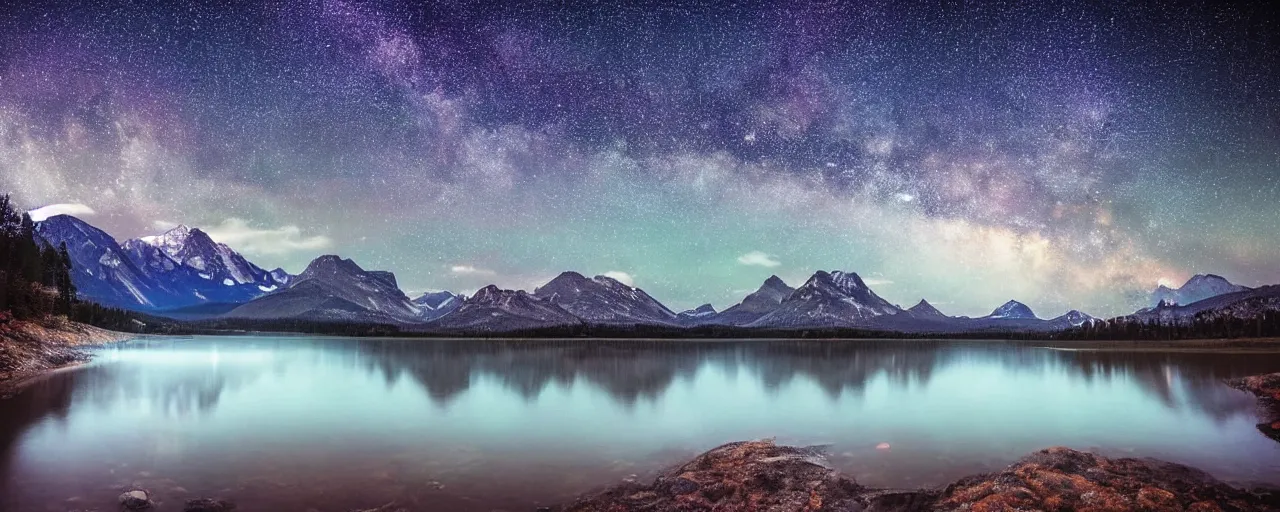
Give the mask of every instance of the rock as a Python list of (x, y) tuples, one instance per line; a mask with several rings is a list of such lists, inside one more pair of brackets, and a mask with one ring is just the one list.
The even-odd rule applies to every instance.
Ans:
[(125, 492), (119, 495), (118, 500), (123, 509), (128, 510), (145, 510), (151, 508), (153, 504), (147, 492), (140, 489), (133, 489)]
[(1280, 442), (1280, 373), (1274, 373), (1227, 380), (1226, 383), (1232, 387), (1252, 393), (1257, 397), (1260, 403), (1267, 411), (1268, 418), (1264, 418), (1264, 422), (1257, 425), (1257, 429), (1266, 436)]
[(1280, 405), (1280, 373), (1267, 374), (1227, 380), (1226, 383), (1232, 387), (1246, 391), (1256, 395), (1264, 404), (1273, 406)]
[(1280, 497), (1235, 489), (1194, 468), (1152, 459), (1121, 458), (1111, 459), (1064, 448), (1050, 448), (1030, 455), (1000, 473), (965, 478), (947, 487), (935, 506), (935, 510), (1010, 510), (1031, 508), (1050, 511), (1095, 510), (1185, 510), (1189, 508), (1211, 506), (1229, 510), (1248, 511), (1276, 510), (1280, 505)]
[(235, 505), (231, 502), (209, 498), (199, 498), (186, 501), (183, 512), (227, 512), (235, 509)]
[(1042, 510), (1048, 512), (1123, 510), (1171, 511), (1214, 510), (1257, 511), (1280, 510), (1280, 495), (1235, 489), (1194, 468), (1150, 459), (1119, 458), (1112, 459), (1064, 448), (1053, 448), (1033, 453), (1001, 472), (965, 478), (941, 490), (880, 490), (867, 488), (827, 467), (822, 456), (812, 450), (774, 445), (771, 441), (731, 443), (708, 451), (683, 466), (664, 472), (650, 485), (624, 483), (596, 495), (585, 497), (559, 510), (566, 512), (696, 511), (885, 512)]
[(780, 511), (823, 510), (862, 510), (866, 506), (857, 500), (865, 490), (849, 479), (839, 477), (827, 467), (821, 455), (811, 450), (776, 445), (769, 440), (727, 444), (700, 455), (691, 462), (662, 474), (649, 486), (625, 483), (598, 495), (582, 499), (562, 510), (577, 512), (663, 511), (728, 510), (776, 510)]

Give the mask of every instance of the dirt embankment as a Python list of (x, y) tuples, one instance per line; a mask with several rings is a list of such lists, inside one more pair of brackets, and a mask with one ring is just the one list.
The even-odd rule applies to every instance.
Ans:
[(134, 337), (134, 335), (110, 331), (70, 321), (62, 317), (51, 317), (41, 321), (16, 320), (0, 317), (0, 397), (9, 396), (29, 380), (51, 370), (87, 360), (87, 356), (81, 349), (85, 347), (121, 341)]

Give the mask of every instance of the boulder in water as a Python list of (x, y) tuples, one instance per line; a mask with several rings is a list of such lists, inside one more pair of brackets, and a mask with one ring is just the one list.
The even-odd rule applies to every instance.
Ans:
[(123, 509), (132, 511), (149, 509), (154, 505), (150, 499), (149, 494), (144, 490), (138, 489), (134, 489), (125, 492), (119, 495), (118, 500)]

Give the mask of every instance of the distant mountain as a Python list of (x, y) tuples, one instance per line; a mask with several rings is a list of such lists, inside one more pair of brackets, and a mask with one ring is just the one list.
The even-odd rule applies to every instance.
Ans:
[[(224, 244), (215, 242), (204, 232), (198, 228), (192, 229), (182, 224), (160, 235), (143, 237), (134, 240), (153, 246), (177, 263), (197, 270), (200, 277), (225, 286), (252, 285), (259, 287), (263, 293), (275, 290), (281, 284), (268, 272), (255, 265)], [(137, 246), (136, 242), (132, 240), (126, 243)]]
[(582, 320), (550, 301), (541, 299), (522, 290), (503, 290), (493, 285), (489, 285), (468, 298), (454, 311), (441, 317), (428, 325), (428, 329), (450, 331), (500, 332), (514, 330), (582, 324)]
[(916, 317), (927, 318), (947, 317), (945, 315), (925, 300), (921, 299), (918, 303), (906, 311)]
[(605, 276), (598, 276), (589, 279), (577, 272), (567, 271), (535, 290), (533, 296), (559, 306), (587, 323), (620, 325), (627, 324), (672, 325), (678, 323), (677, 315), (639, 288), (632, 287)]
[(749, 325), (755, 327), (815, 327), (824, 326), (833, 327), (866, 325), (872, 318), (899, 313), (903, 311), (875, 294), (856, 273), (818, 271), (803, 285), (782, 301), (778, 308)]
[(713, 318), (717, 313), (714, 307), (710, 304), (703, 304), (696, 308), (683, 311), (677, 315), (680, 323), (685, 324), (695, 324), (700, 322), (701, 320)]
[(158, 310), (180, 309), (207, 304), (244, 303), (275, 289), (275, 285), (266, 286), (256, 283), (240, 283), (226, 279), (218, 280), (208, 273), (176, 261), (160, 248), (137, 239), (129, 239), (121, 247), (132, 263), (144, 273), (156, 281), (157, 287), (167, 291), (168, 298), (154, 300)]
[(727, 309), (713, 316), (706, 318), (705, 322), (723, 325), (746, 326), (756, 321), (779, 308), (783, 300), (790, 296), (795, 290), (774, 274), (766, 279), (759, 289), (745, 297), (742, 302)]
[(462, 305), (465, 297), (446, 291), (440, 291), (436, 292), (428, 292), (411, 301), (423, 311), (421, 317), (425, 322), (439, 318), (452, 312)]
[(1270, 285), (1217, 295), (1187, 304), (1179, 304), (1169, 301), (1164, 301), (1154, 307), (1142, 309), (1124, 318), (1144, 322), (1155, 321), (1161, 323), (1187, 323), (1194, 319), (1199, 313), (1214, 317), (1253, 318), (1260, 312), (1280, 309), (1280, 285)]
[(1015, 300), (1010, 300), (996, 309), (984, 318), (991, 319), (1038, 319), (1029, 307)]
[[(46, 242), (55, 247), (65, 242), (72, 261), (71, 277), (81, 297), (106, 305), (132, 309), (149, 310), (174, 306), (179, 300), (148, 271), (139, 268), (110, 235), (70, 215), (55, 215), (36, 224), (36, 233)], [(199, 299), (191, 295), (191, 303)]]
[(1051, 327), (1055, 329), (1063, 329), (1080, 326), (1090, 322), (1096, 321), (1098, 319), (1077, 310), (1071, 310), (1066, 313), (1058, 317), (1056, 317), (1048, 321)]
[(294, 276), (281, 268), (276, 268), (269, 273), (279, 286), (282, 286), (288, 285), (295, 276)]
[[(54, 246), (65, 243), (72, 260), (72, 277), (82, 298), (106, 305), (186, 319), (217, 317), (394, 323), (429, 330), (495, 332), (578, 324), (680, 326), (717, 325), (791, 329), (847, 327), (918, 333), (966, 333), (1061, 330), (1084, 325), (1097, 319), (1075, 310), (1049, 320), (1038, 319), (1027, 305), (1011, 300), (982, 318), (948, 317), (924, 300), (904, 311), (875, 294), (856, 273), (818, 271), (799, 288), (792, 288), (774, 275), (739, 303), (719, 313), (709, 304), (676, 314), (642, 290), (601, 275), (590, 279), (576, 272), (564, 272), (532, 293), (487, 287), (469, 298), (447, 292), (431, 292), (411, 300), (399, 289), (397, 277), (390, 271), (365, 270), (350, 260), (331, 255), (318, 257), (296, 277), (280, 269), (267, 272), (200, 230), (181, 226), (159, 235), (128, 240), (122, 245), (96, 227), (68, 215), (57, 215), (35, 224), (39, 239)], [(1177, 289), (1162, 287), (1153, 294), (1156, 305), (1122, 318), (1134, 322), (1187, 323), (1195, 319), (1252, 319), (1265, 312), (1280, 311), (1280, 285), (1253, 289), (1233, 284), (1217, 275), (1197, 275)]]
[(262, 270), (225, 245), (216, 243), (200, 230), (181, 227), (157, 236), (126, 240), (122, 246), (105, 232), (73, 216), (57, 215), (37, 223), (36, 230), (42, 240), (55, 246), (65, 242), (73, 261), (72, 277), (81, 298), (106, 305), (141, 311), (160, 312), (214, 304), (243, 303), (276, 289), (280, 285), (272, 275)]
[(340, 320), (357, 322), (414, 323), (421, 321), (422, 310), (410, 301), (406, 295), (396, 287), (394, 275), (384, 271), (366, 271), (354, 262), (334, 255), (325, 255), (313, 260), (304, 271), (292, 279), (287, 287), (244, 304), (228, 312), (225, 316), (234, 318), (272, 319)]
[[(1252, 319), (1259, 318), (1263, 313), (1280, 311), (1280, 285), (1271, 285), (1220, 296), (1213, 297), (1192, 304), (1191, 306), (1201, 305), (1205, 306), (1196, 313), (1206, 321), (1212, 321), (1218, 318), (1245, 319)], [(1230, 297), (1234, 299), (1217, 303), (1219, 298)]]
[(1216, 296), (1249, 290), (1249, 288), (1231, 283), (1226, 279), (1220, 276), (1212, 274), (1197, 274), (1191, 278), (1182, 286), (1175, 289), (1161, 285), (1152, 293), (1150, 304), (1156, 306), (1163, 302), (1171, 304), (1185, 305)]

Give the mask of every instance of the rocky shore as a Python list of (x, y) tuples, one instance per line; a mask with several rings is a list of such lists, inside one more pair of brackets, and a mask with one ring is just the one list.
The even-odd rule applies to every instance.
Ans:
[(1280, 441), (1280, 373), (1267, 374), (1228, 380), (1227, 384), (1231, 386), (1254, 394), (1258, 399), (1260, 404), (1265, 410), (1268, 420), (1256, 425), (1260, 432), (1274, 440)]
[(0, 312), (0, 347), (0, 397), (7, 397), (21, 388), (23, 383), (49, 370), (85, 361), (88, 356), (80, 349), (84, 347), (122, 341), (135, 336), (111, 331), (67, 320), (63, 317), (51, 317), (39, 322), (11, 319), (4, 313)]
[(1233, 488), (1194, 468), (1152, 459), (1108, 458), (1064, 448), (1052, 448), (1035, 452), (998, 473), (967, 477), (942, 489), (902, 490), (867, 488), (829, 468), (819, 451), (777, 445), (770, 441), (733, 442), (706, 452), (685, 465), (663, 473), (651, 484), (626, 483), (555, 510), (565, 512), (698, 511), (801, 511), (896, 512), (919, 511), (1002, 511), (1029, 510), (1054, 511), (1263, 511), (1280, 510), (1280, 495), (1270, 491), (1250, 491)]

